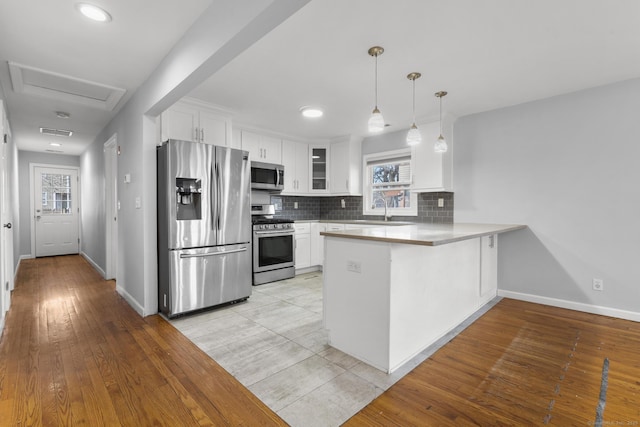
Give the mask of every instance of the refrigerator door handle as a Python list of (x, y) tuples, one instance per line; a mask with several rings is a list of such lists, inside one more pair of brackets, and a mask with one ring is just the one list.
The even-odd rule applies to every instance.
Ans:
[(180, 258), (182, 259), (187, 258), (198, 258), (214, 256), (218, 256), (236, 253), (245, 252), (247, 251), (247, 247), (243, 247), (243, 248), (225, 251), (209, 253), (199, 254), (180, 254)]
[(220, 194), (221, 192), (220, 173), (217, 162), (216, 164), (215, 162), (216, 185), (216, 209), (217, 207), (216, 216), (216, 228), (219, 232), (220, 230), (220, 217), (221, 205)]

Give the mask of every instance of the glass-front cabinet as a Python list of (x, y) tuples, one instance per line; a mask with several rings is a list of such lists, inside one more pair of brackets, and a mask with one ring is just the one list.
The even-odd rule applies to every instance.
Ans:
[(328, 170), (329, 172), (329, 149), (327, 146), (315, 145), (309, 145), (310, 163), (310, 192), (315, 193), (325, 193), (329, 191)]

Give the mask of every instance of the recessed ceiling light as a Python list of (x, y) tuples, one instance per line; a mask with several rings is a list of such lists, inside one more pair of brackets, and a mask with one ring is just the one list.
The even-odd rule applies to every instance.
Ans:
[(63, 144), (52, 142), (48, 144), (51, 146), (55, 147), (59, 147)]
[(91, 4), (85, 3), (76, 3), (76, 9), (86, 17), (92, 20), (99, 22), (108, 22), (112, 19), (110, 14), (103, 9), (97, 6)]
[(67, 119), (70, 118), (70, 113), (65, 112), (61, 111), (55, 111), (56, 117), (63, 119)]
[(304, 106), (306, 107), (301, 107), (300, 110), (303, 116), (309, 118), (318, 118), (323, 116), (323, 111), (320, 109), (316, 107)]

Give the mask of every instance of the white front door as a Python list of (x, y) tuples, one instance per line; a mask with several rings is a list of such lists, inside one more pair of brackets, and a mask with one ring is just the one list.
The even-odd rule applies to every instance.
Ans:
[(79, 229), (78, 225), (79, 209), (77, 185), (78, 181), (78, 173), (76, 169), (45, 167), (34, 167), (34, 194), (35, 228), (35, 257), (74, 254), (79, 253)]

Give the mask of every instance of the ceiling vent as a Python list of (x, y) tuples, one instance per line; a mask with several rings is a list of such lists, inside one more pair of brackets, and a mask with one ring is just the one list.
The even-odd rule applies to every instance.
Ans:
[(52, 99), (71, 102), (90, 107), (97, 108), (109, 111), (113, 110), (125, 93), (125, 89), (110, 86), (43, 70), (15, 63), (8, 62), (14, 92), (42, 96)]
[(65, 152), (61, 150), (45, 149), (46, 152), (54, 153), (61, 154), (59, 153), (63, 153)]
[(47, 135), (61, 137), (68, 137), (72, 136), (73, 132), (69, 130), (65, 130), (46, 128), (40, 127), (40, 133)]

